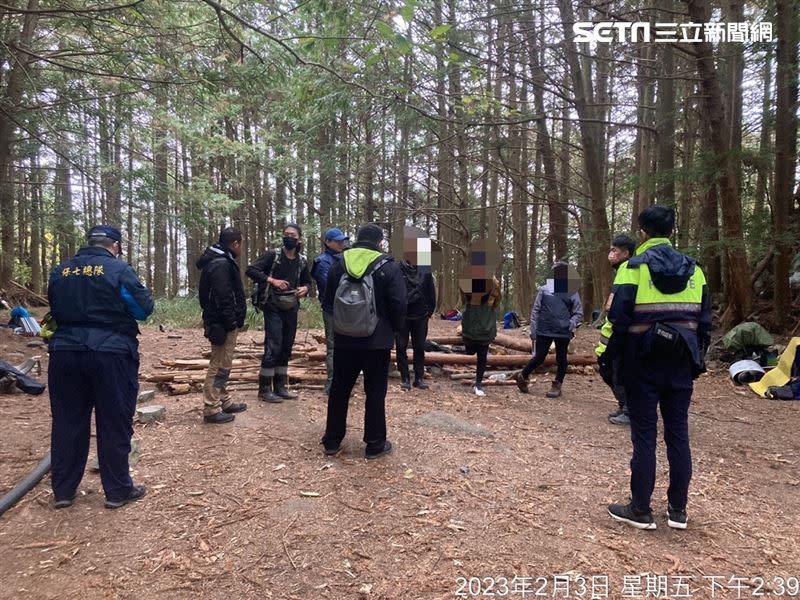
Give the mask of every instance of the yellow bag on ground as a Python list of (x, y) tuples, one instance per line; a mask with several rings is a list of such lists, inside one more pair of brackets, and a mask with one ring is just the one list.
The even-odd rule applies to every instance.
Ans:
[(800, 337), (793, 337), (789, 342), (786, 349), (782, 354), (779, 360), (778, 365), (766, 374), (760, 381), (749, 384), (751, 389), (763, 398), (767, 389), (772, 386), (783, 386), (787, 384), (791, 377), (792, 366), (795, 360), (796, 354), (800, 348)]

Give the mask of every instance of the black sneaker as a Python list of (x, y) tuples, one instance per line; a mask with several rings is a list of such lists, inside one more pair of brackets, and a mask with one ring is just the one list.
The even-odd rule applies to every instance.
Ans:
[(108, 509), (117, 509), (131, 502), (136, 501), (142, 498), (146, 495), (146, 488), (143, 485), (139, 486), (133, 486), (126, 499), (115, 501), (106, 499), (105, 506)]
[(205, 415), (203, 419), (205, 423), (216, 424), (221, 424), (230, 422), (236, 419), (234, 415), (224, 411), (223, 411), (210, 415)]
[(392, 449), (392, 445), (390, 441), (386, 440), (382, 449), (376, 452), (372, 452), (366, 451), (364, 456), (368, 459), (375, 459), (390, 453)]
[(609, 416), (608, 420), (611, 424), (624, 426), (626, 425), (630, 425), (630, 417), (623, 412), (613, 416)]
[(626, 505), (620, 504), (612, 504), (608, 506), (608, 513), (614, 520), (628, 524), (638, 529), (649, 530), (655, 530), (657, 526), (653, 518), (651, 511), (643, 512), (636, 511), (633, 507), (632, 502)]
[(400, 386), (401, 390), (407, 391), (411, 389), (411, 385), (410, 380), (409, 378), (402, 378)]
[(223, 412), (226, 413), (231, 414), (243, 412), (247, 409), (247, 403), (231, 403), (227, 408), (223, 408)]
[(333, 456), (339, 453), (341, 449), (341, 445), (340, 444), (334, 447), (329, 447), (325, 446), (323, 451), (326, 456)]
[(73, 505), (76, 498), (76, 494), (74, 494), (67, 498), (55, 500), (54, 505), (54, 509), (62, 509), (70, 507)]
[(415, 379), (414, 384), (413, 382), (413, 387), (423, 390), (425, 390), (429, 389), (429, 385), (422, 379)]
[(623, 409), (619, 408), (618, 409), (608, 414), (608, 418), (609, 420), (614, 417), (618, 416), (623, 413)]
[(688, 519), (686, 511), (680, 511), (676, 510), (669, 504), (667, 515), (668, 519), (667, 523), (669, 527), (683, 530), (687, 529), (687, 523)]

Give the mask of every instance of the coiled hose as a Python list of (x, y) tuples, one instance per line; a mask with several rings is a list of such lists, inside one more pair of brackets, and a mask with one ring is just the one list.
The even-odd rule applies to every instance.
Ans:
[(51, 456), (49, 451), (34, 469), (10, 491), (0, 498), (0, 516), (1, 516), (37, 485), (42, 478), (50, 471), (51, 465)]

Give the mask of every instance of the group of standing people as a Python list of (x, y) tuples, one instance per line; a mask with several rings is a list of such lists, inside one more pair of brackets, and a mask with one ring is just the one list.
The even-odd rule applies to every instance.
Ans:
[[(309, 294), (312, 274), (319, 289), (328, 348), (327, 377), (328, 412), (323, 443), (325, 455), (338, 454), (345, 436), (349, 397), (359, 375), (363, 373), (366, 398), (364, 424), (365, 457), (374, 459), (392, 451), (386, 428), (385, 404), (392, 347), (396, 347), (402, 389), (427, 389), (424, 377), (424, 345), (429, 319), (435, 308), (435, 289), (430, 269), (403, 258), (398, 261), (383, 251), (383, 229), (371, 223), (359, 228), (353, 248), (344, 249), (348, 238), (336, 227), (325, 232), (325, 250), (309, 267), (302, 253), (302, 230), (296, 223), (285, 226), (281, 248), (269, 250), (246, 269), (256, 284), (255, 305), (264, 312), (265, 334), (257, 398), (269, 403), (297, 397), (288, 390), (288, 366), (297, 328), (299, 301)], [(686, 506), (692, 469), (688, 430), (688, 410), (695, 378), (702, 372), (711, 329), (709, 294), (703, 273), (694, 260), (674, 249), (669, 241), (676, 217), (673, 209), (654, 204), (638, 216), (641, 245), (624, 235), (613, 239), (608, 258), (617, 270), (597, 351), (601, 377), (613, 390), (620, 409), (608, 416), (612, 423), (631, 425), (631, 502), (608, 506), (610, 517), (642, 529), (656, 529), (649, 502), (655, 485), (657, 417), (660, 406), (670, 469), (668, 526), (686, 528)], [(138, 389), (138, 320), (144, 320), (153, 312), (153, 298), (129, 265), (120, 259), (123, 241), (117, 228), (101, 224), (88, 230), (86, 247), (52, 271), (47, 292), (56, 329), (50, 340), (49, 386), (52, 417), (52, 481), (56, 509), (73, 505), (88, 455), (91, 412), (96, 412), (99, 463), (106, 508), (117, 508), (146, 495), (144, 486), (133, 484), (128, 469), (132, 423)], [(226, 389), (238, 335), (245, 322), (246, 300), (238, 261), (242, 245), (242, 233), (227, 227), (196, 262), (201, 272), (199, 291), (205, 334), (213, 348), (204, 387), (203, 421), (214, 424), (230, 422), (248, 406), (233, 401)], [(538, 292), (531, 314), (532, 358), (516, 379), (521, 391), (527, 391), (527, 380), (555, 343), (557, 372), (548, 396), (559, 397), (566, 370), (568, 344), (581, 320), (583, 310), (578, 291), (570, 289), (567, 265), (556, 263), (551, 280)], [(478, 355), (474, 393), (481, 397), (489, 346), (496, 336), (496, 310), (502, 296), (499, 283), (479, 250), (459, 284), (464, 306), (462, 333), (467, 353)], [(406, 353), (409, 335), (414, 352), (412, 385)]]

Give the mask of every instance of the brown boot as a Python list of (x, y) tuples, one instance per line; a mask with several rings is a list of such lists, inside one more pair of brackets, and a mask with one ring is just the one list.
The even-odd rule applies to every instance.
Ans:
[(551, 388), (546, 394), (546, 397), (551, 398), (556, 398), (561, 396), (561, 391), (562, 383), (558, 381), (553, 381)]

